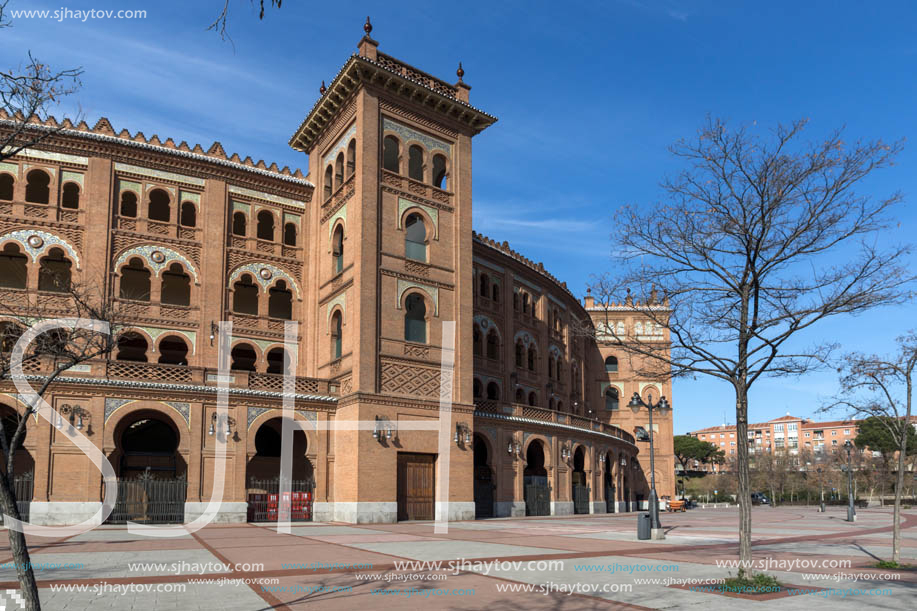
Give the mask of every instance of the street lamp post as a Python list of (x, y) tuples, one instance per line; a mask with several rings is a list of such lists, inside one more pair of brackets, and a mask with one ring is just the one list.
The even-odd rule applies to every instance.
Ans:
[(853, 485), (851, 463), (851, 453), (853, 445), (849, 439), (844, 444), (847, 454), (848, 493), (847, 522), (854, 522), (856, 517), (853, 494)]
[(658, 501), (655, 484), (654, 449), (653, 411), (658, 411), (661, 416), (665, 416), (671, 408), (665, 397), (661, 396), (658, 402), (654, 403), (650, 395), (647, 402), (643, 401), (639, 394), (635, 391), (628, 405), (636, 415), (642, 407), (648, 410), (649, 428), (651, 485), (650, 496), (650, 514), (652, 534), (653, 539), (664, 539), (664, 533), (660, 524)]
[(822, 475), (822, 468), (818, 466), (817, 471), (819, 475), (820, 491), (820, 512), (825, 512), (824, 486), (824, 481)]

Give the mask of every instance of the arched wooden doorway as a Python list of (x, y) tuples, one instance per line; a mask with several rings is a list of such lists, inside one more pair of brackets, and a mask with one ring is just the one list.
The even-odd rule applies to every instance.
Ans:
[(573, 471), (571, 475), (572, 489), (572, 496), (574, 504), (574, 514), (589, 514), (589, 501), (590, 489), (588, 485), (585, 469), (585, 450), (582, 446), (578, 446), (574, 452), (573, 463)]
[(545, 468), (545, 461), (544, 446), (540, 440), (536, 439), (530, 443), (526, 452), (526, 466), (524, 470), (524, 495), (526, 507), (526, 515), (533, 515), (537, 516), (550, 515), (550, 508), (551, 488), (548, 482), (547, 472)]
[[(22, 521), (29, 522), (30, 507), (34, 490), (34, 460), (31, 454), (25, 447), (28, 430), (28, 423), (26, 423), (26, 434), (22, 438), (18, 448), (13, 457), (13, 470), (11, 483), (16, 497), (18, 510)], [(8, 447), (22, 418), (18, 411), (4, 404), (0, 404), (0, 419), (2, 419), (3, 431)], [(6, 456), (0, 451), (0, 462), (6, 471)]]
[(312, 519), (313, 496), (315, 486), (313, 465), (307, 456), (308, 440), (305, 433), (297, 427), (294, 428), (292, 450), (292, 478), (290, 492), (290, 516), (284, 516), (280, 495), (280, 472), (282, 445), (283, 418), (276, 417), (262, 422), (254, 433), (253, 454), (249, 451), (250, 457), (246, 466), (248, 513), (248, 521), (255, 522), (298, 521), (307, 521)]
[(489, 453), (487, 444), (482, 436), (474, 434), (474, 491), (475, 513), (477, 519), (494, 517), (494, 493), (496, 485), (493, 476), (493, 471), (489, 464)]

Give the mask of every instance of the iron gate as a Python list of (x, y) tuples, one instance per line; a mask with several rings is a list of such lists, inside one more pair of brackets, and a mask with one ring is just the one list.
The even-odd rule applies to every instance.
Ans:
[[(279, 478), (271, 479), (249, 479), (247, 494), (249, 522), (276, 522), (280, 517), (280, 485)], [(311, 521), (314, 497), (315, 484), (313, 478), (303, 480), (292, 480), (290, 499), (291, 514), (289, 520), (294, 522)]]
[(184, 508), (187, 495), (187, 480), (185, 476), (177, 477), (155, 477), (149, 468), (136, 477), (117, 478), (118, 495), (115, 507), (107, 522), (115, 524), (123, 524), (129, 521), (144, 524), (171, 524), (184, 522)]
[(615, 487), (613, 486), (606, 485), (605, 489), (606, 509), (606, 513), (616, 513), (615, 500)]
[(33, 496), (34, 486), (34, 473), (31, 471), (14, 476), (13, 481), (13, 486), (21, 521), (28, 522), (30, 514), (30, 507)]
[(590, 488), (587, 486), (575, 484), (574, 483), (573, 488), (574, 514), (586, 514), (590, 513), (589, 508), (589, 498)]
[(474, 497), (476, 513), (476, 519), (487, 518), (493, 517), (494, 501), (494, 493), (495, 485), (493, 481), (491, 469), (485, 465), (483, 466), (476, 466), (474, 469)]
[(545, 516), (550, 515), (550, 504), (551, 486), (546, 483), (530, 483), (525, 485), (524, 496), (525, 494), (526, 516)]

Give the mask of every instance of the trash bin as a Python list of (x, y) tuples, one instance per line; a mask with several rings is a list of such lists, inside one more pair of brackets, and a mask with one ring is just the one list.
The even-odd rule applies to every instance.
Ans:
[(651, 537), (651, 518), (649, 512), (642, 512), (637, 515), (638, 521), (637, 523), (638, 527), (637, 531), (638, 540), (649, 540)]

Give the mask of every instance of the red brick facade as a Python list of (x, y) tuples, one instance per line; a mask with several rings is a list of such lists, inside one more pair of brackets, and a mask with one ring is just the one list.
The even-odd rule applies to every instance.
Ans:
[[(55, 384), (46, 399), (58, 409), (80, 407), (79, 423), (123, 478), (151, 468), (157, 478), (187, 478), (184, 520), (197, 516), (211, 493), (217, 435), (213, 435), (218, 357), (215, 322), (232, 321), (229, 454), (222, 521), (244, 520), (253, 481), (275, 476), (286, 320), (298, 321), (295, 409), (312, 426), (294, 443), (294, 479), (314, 480), (315, 518), (365, 523), (431, 516), (448, 497), (450, 518), (525, 514), (527, 496), (549, 487), (550, 513), (625, 511), (647, 497), (648, 443), (635, 441), (631, 433), (647, 419), (625, 408), (632, 392), (672, 395), (670, 385), (637, 380), (626, 366), (607, 372), (605, 362), (616, 348), (572, 331), (596, 316), (557, 279), (510, 249), (472, 232), (471, 149), (473, 136), (497, 120), (469, 104), (467, 84), (448, 84), (380, 53), (367, 35), (292, 137), (289, 145), (309, 155), (309, 176), (226, 154), (217, 142), (209, 150), (114, 130), (105, 118), (92, 127), (70, 125), (0, 166), (0, 241), (5, 269), (24, 269), (24, 277), (0, 281), (2, 304), (67, 315), (69, 297), (42, 283), (43, 266), (67, 266), (74, 282), (98, 287), (125, 313), (124, 340), (110, 358), (81, 365)], [(101, 496), (101, 475), (84, 454), (44, 419), (30, 422), (19, 471), (33, 471), (32, 519), (44, 523), (75, 522), (91, 515)], [(410, 423), (440, 419), (440, 384), (444, 347), (455, 342), (452, 410), (446, 414), (450, 448), (448, 464), (439, 457), (439, 432), (412, 430)], [(661, 496), (674, 494), (671, 415), (657, 422), (657, 489)], [(448, 496), (434, 496), (411, 473), (445, 476), (448, 467)], [(18, 405), (13, 386), (4, 381), (0, 398), (8, 413)], [(639, 307), (616, 312), (616, 320), (631, 328), (640, 320)], [(356, 421), (379, 422), (380, 433), (334, 425)], [(617, 410), (605, 401), (609, 386), (620, 391)], [(454, 341), (442, 334), (449, 321), (455, 321)], [(13, 311), (0, 324), (19, 325)]]

